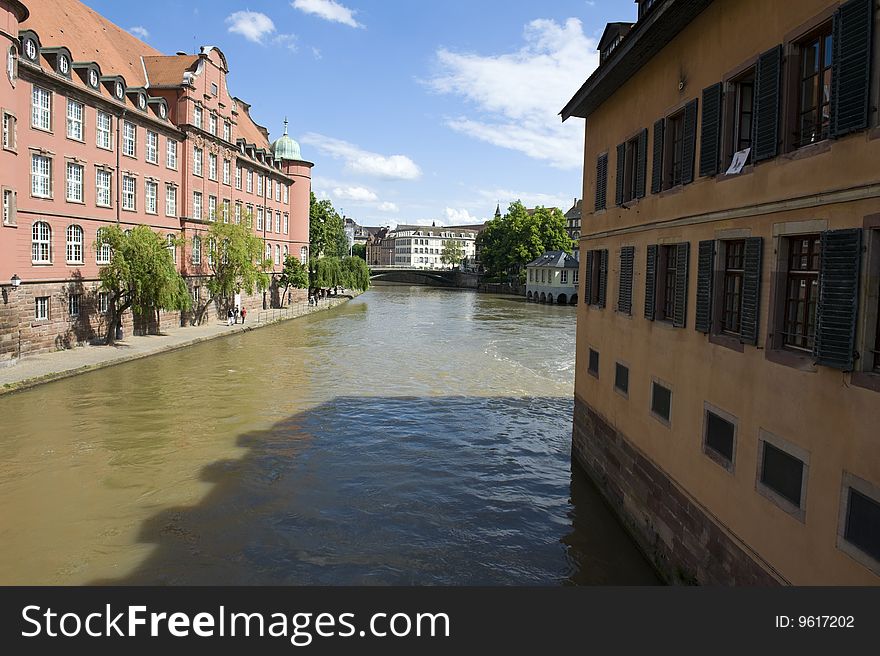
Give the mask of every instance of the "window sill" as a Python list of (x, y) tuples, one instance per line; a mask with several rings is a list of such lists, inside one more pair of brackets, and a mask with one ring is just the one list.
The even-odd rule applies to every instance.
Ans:
[(744, 346), (737, 337), (730, 335), (719, 333), (710, 333), (709, 338), (710, 343), (732, 350), (739, 353), (744, 353)]
[(66, 202), (70, 204), (85, 205), (85, 201), (81, 200), (68, 199), (70, 198), (66, 199)]
[(68, 266), (84, 266), (84, 261), (67, 261), (66, 264)]
[(706, 457), (713, 462), (732, 475), (735, 473), (733, 462), (728, 460), (723, 456), (710, 447), (704, 446), (703, 452)]
[(597, 371), (592, 370), (588, 369), (587, 372), (590, 376), (594, 377), (597, 380), (599, 380), (599, 372)]
[(3, 146), (2, 150), (6, 152), (10, 152), (17, 155), (18, 151), (16, 147), (15, 147)]
[(32, 261), (32, 266), (39, 267), (50, 267), (54, 264), (52, 262), (38, 261), (40, 262)]
[(774, 490), (758, 480), (756, 484), (756, 491), (784, 512), (805, 525), (806, 512), (805, 508), (796, 506), (787, 499), (778, 494)]
[(853, 372), (851, 376), (851, 385), (876, 392), (880, 392), (880, 373), (865, 371)]
[(158, 167), (159, 165), (158, 161), (151, 161), (147, 159), (147, 160), (144, 161), (148, 164)]
[(780, 348), (767, 349), (765, 353), (765, 358), (774, 363), (809, 373), (816, 373), (817, 371), (813, 355)]
[(136, 213), (138, 211), (134, 208), (127, 208), (123, 207), (122, 210), (123, 211), (132, 213)]
[(650, 412), (650, 416), (665, 427), (670, 429), (672, 428), (670, 420), (663, 417), (652, 410)]
[(44, 201), (50, 201), (54, 200), (54, 197), (50, 196), (39, 196), (31, 195), (30, 197), (35, 200)]
[(112, 147), (108, 147), (98, 144), (96, 144), (96, 148), (109, 152), (113, 152), (113, 148)]
[(721, 173), (715, 177), (716, 182), (722, 182), (726, 181), (740, 178), (744, 176), (750, 175), (754, 172), (755, 168), (754, 164), (747, 164), (739, 173), (733, 174)]
[(137, 155), (131, 155), (123, 152), (122, 155), (123, 157), (134, 160), (137, 160)]
[(95, 203), (97, 208), (106, 209), (112, 209), (112, 205), (108, 205)]
[(67, 135), (66, 138), (69, 141), (75, 142), (76, 143), (85, 144), (85, 140), (82, 138), (70, 137), (72, 136)]
[(54, 135), (54, 131), (50, 128), (50, 129), (39, 127), (40, 126), (31, 125), (31, 129), (48, 134), (53, 135)]
[(832, 143), (830, 139), (825, 140), (797, 148), (783, 155), (783, 159), (793, 161), (816, 156), (831, 151)]

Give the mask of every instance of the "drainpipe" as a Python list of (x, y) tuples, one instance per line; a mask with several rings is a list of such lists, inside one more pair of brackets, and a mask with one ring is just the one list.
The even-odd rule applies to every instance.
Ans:
[(116, 136), (116, 212), (116, 222), (118, 227), (121, 222), (121, 216), (120, 212), (121, 208), (121, 161), (120, 157), (121, 147), (121, 128), (122, 122), (127, 115), (127, 109), (123, 109), (122, 115), (117, 117)]
[[(265, 258), (266, 249), (265, 248), (267, 239), (266, 238), (266, 228), (267, 214), (269, 214), (267, 206), (267, 196), (269, 177), (266, 175), (263, 184), (263, 207), (264, 211), (263, 234), (263, 253)], [(263, 310), (268, 310), (267, 299), (267, 290), (263, 290)]]

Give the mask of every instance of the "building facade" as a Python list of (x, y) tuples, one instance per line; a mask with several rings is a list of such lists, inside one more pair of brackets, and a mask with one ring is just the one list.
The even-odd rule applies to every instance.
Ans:
[(579, 265), (576, 258), (562, 251), (553, 251), (546, 254), (527, 264), (526, 293), (527, 300), (535, 302), (564, 305), (577, 305), (578, 301), (579, 273)]
[[(273, 265), (273, 277), (280, 272), (287, 253), (307, 259), (311, 163), (302, 160), (298, 146), (286, 133), (272, 145), (268, 132), (251, 119), (248, 104), (230, 94), (226, 85), (227, 61), (218, 47), (204, 47), (196, 54), (163, 55), (76, 0), (1, 0), (0, 10), (5, 72), (0, 88), (3, 140), (0, 161), (3, 219), (0, 229), (0, 363), (11, 362), (24, 355), (91, 342), (103, 335), (107, 298), (98, 288), (98, 272), (110, 255), (93, 247), (102, 225), (146, 225), (169, 239), (183, 238), (172, 254), (195, 299), (202, 297), (208, 267), (204, 234), (211, 221), (249, 221)], [(274, 301), (270, 294), (239, 300), (251, 310)], [(166, 312), (158, 320), (184, 325), (190, 317)], [(137, 318), (125, 317), (127, 327), (139, 329)]]
[(760, 0), (659, 0), (640, 3), (639, 19), (562, 111), (562, 117), (586, 117), (583, 224), (580, 243), (583, 289), (578, 319), (573, 452), (647, 553), (670, 580), (722, 584), (880, 584), (880, 244), (880, 138), (877, 14), (872, 0), (767, 3)]
[(366, 228), (368, 235), (366, 245), (366, 258), (369, 266), (393, 266), (395, 263), (395, 241), (388, 226), (379, 228)]
[(457, 241), (461, 246), (465, 258), (473, 262), (475, 254), (476, 231), (466, 228), (434, 226), (400, 225), (388, 235), (395, 241), (394, 266), (424, 269), (448, 269), (454, 267), (450, 264), (444, 264), (441, 260), (444, 246), (451, 241)]
[(581, 232), (582, 208), (582, 200), (574, 199), (573, 205), (565, 214), (567, 232), (570, 238), (575, 241), (579, 240)]

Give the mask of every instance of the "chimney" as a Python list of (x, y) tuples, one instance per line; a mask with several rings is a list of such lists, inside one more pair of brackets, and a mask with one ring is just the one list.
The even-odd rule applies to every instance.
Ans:
[(177, 51), (176, 54), (178, 56), (187, 56), (185, 55), (189, 54), (184, 51)]

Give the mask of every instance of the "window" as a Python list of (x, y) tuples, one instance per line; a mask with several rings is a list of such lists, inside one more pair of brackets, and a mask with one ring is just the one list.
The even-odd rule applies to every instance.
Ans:
[(248, 204), (246, 207), (246, 215), (247, 225), (249, 228), (252, 227), (253, 223), (254, 212), (254, 208), (252, 204)]
[(664, 272), (660, 289), (661, 295), (660, 307), (661, 311), (660, 319), (667, 320), (671, 320), (674, 315), (675, 289), (676, 281), (676, 259), (677, 253), (675, 248), (671, 247), (661, 247), (662, 262), (661, 267)]
[(284, 234), (288, 234), (289, 232), (289, 215), (288, 213), (284, 213), (283, 218), (283, 230)]
[(211, 93), (214, 97), (218, 95), (218, 85), (215, 83), (211, 83)]
[(270, 244), (266, 244), (266, 251), (265, 256), (266, 260), (270, 262), (271, 264), (272, 254), (272, 245)]
[(32, 154), (32, 196), (40, 198), (51, 198), (52, 191), (51, 178), (52, 161), (50, 157), (36, 154)]
[(147, 130), (146, 135), (146, 142), (145, 157), (147, 162), (155, 164), (158, 164), (158, 151), (159, 137), (157, 133)]
[(96, 205), (104, 207), (110, 207), (112, 196), (111, 188), (112, 182), (112, 171), (101, 169), (96, 170)]
[(704, 423), (703, 448), (705, 453), (719, 464), (732, 471), (734, 459), (736, 426), (735, 420), (732, 416), (706, 404), (704, 415)]
[(283, 202), (285, 205), (289, 204), (289, 186), (285, 185), (283, 189)]
[(193, 151), (193, 174), (197, 176), (203, 176), (203, 149), (194, 146)]
[(109, 309), (109, 292), (98, 292), (98, 311), (103, 314), (107, 313)]
[(276, 211), (275, 216), (275, 232), (277, 233), (281, 233), (281, 213)]
[(200, 301), (200, 286), (197, 285), (192, 288), (191, 292), (194, 306), (198, 306)]
[(49, 316), (49, 297), (35, 297), (35, 315), (34, 313), (35, 320), (48, 320)]
[(172, 139), (168, 139), (166, 143), (166, 167), (175, 170), (177, 169), (177, 142)]
[(129, 122), (125, 121), (123, 123), (123, 154), (130, 157), (136, 157), (136, 151), (137, 129), (135, 125)]
[(721, 331), (736, 335), (741, 334), (742, 318), (742, 308), (745, 244), (745, 240), (724, 241), (724, 266), (722, 296), (722, 306)]
[(257, 177), (257, 195), (258, 195), (262, 196), (263, 192), (263, 177), (261, 174), (257, 174), (256, 179)]
[(170, 184), (166, 186), (166, 208), (165, 210), (166, 216), (173, 217), (177, 215), (177, 188)]
[(100, 148), (108, 150), (112, 150), (112, 118), (109, 113), (98, 111), (96, 117), (96, 145)]
[(275, 188), (275, 201), (277, 202), (281, 202), (281, 185), (280, 183), (276, 181), (274, 186)]
[(136, 211), (136, 179), (133, 177), (123, 175), (121, 184), (122, 200), (122, 210)]
[(111, 263), (111, 257), (112, 253), (110, 244), (102, 241), (102, 229), (99, 228), (97, 232), (96, 261), (98, 265)]
[(289, 257), (289, 249), (288, 245), (285, 244), (283, 247), (283, 262), (286, 262), (288, 257)]
[(230, 161), (225, 159), (223, 161), (223, 184), (230, 185)]
[(563, 269), (560, 274), (560, 280), (561, 284), (567, 284), (568, 282), (568, 271), (564, 269)]
[(665, 172), (664, 188), (674, 187), (683, 183), (684, 141), (684, 116), (683, 112), (669, 118), (666, 123), (667, 137), (664, 172)]
[(217, 180), (217, 156), (213, 153), (209, 153), (209, 180)]
[(599, 377), (599, 359), (600, 357), (599, 352), (591, 348), (590, 348), (588, 352), (588, 372), (592, 375), (597, 378)]
[(194, 113), (193, 118), (195, 127), (202, 129), (202, 119), (203, 111), (201, 105), (194, 105)]
[(622, 194), (617, 200), (619, 205), (641, 197), (645, 195), (647, 136), (646, 129), (638, 136), (630, 140), (618, 147), (618, 173), (621, 177), (617, 184)]
[(831, 117), (832, 71), (832, 24), (829, 22), (812, 35), (799, 44), (800, 55), (798, 101), (798, 116), (796, 146), (803, 146), (827, 139), (829, 135)]
[(84, 240), (82, 227), (75, 225), (71, 225), (67, 227), (66, 236), (66, 260), (68, 264), (79, 264), (83, 263), (83, 244)]
[(689, 243), (665, 245), (650, 245), (647, 250), (645, 316), (650, 320), (660, 320), (669, 321), (676, 327), (684, 327), (686, 320), (686, 310), (688, 283), (689, 251)]
[(276, 265), (280, 265), (281, 261), (281, 250), (280, 245), (275, 244), (275, 263)]
[(44, 222), (34, 222), (32, 229), (32, 263), (37, 264), (51, 264), (51, 229), (48, 223)]
[(247, 170), (246, 175), (246, 189), (248, 193), (253, 193), (253, 176), (251, 170)]
[(874, 360), (873, 367), (876, 372), (880, 372), (880, 293), (878, 293), (876, 316), (876, 334), (874, 350)]
[(192, 250), (191, 259), (193, 265), (201, 265), (201, 238), (198, 236), (194, 236), (192, 242)]
[(230, 142), (231, 140), (231, 125), (228, 121), (224, 121), (223, 132), (223, 137), (225, 141)]
[(238, 225), (241, 223), (242, 211), (242, 204), (237, 202), (235, 205), (235, 212), (234, 216), (235, 224)]
[(193, 192), (193, 218), (200, 219), (202, 218), (202, 194), (199, 192)]
[(158, 214), (158, 182), (148, 180), (145, 184), (145, 211), (150, 214)]
[(222, 214), (223, 222), (228, 224), (229, 218), (229, 210), (230, 202), (227, 198), (222, 201)]
[(2, 117), (2, 145), (3, 149), (15, 151), (17, 142), (17, 122), (16, 117), (12, 114), (4, 111)]
[(263, 208), (258, 206), (257, 211), (257, 218), (256, 229), (258, 232), (263, 231)]
[(667, 387), (655, 380), (652, 383), (651, 406), (651, 414), (662, 422), (668, 425), (671, 419), (671, 390)]
[(176, 247), (175, 234), (168, 234), (166, 237), (167, 250), (168, 250), (173, 262), (177, 261), (176, 255), (177, 251)]
[(843, 502), (838, 543), (840, 548), (876, 573), (880, 571), (880, 499), (880, 491), (876, 486), (844, 471)]
[(629, 368), (621, 363), (617, 362), (615, 366), (615, 377), (614, 386), (615, 390), (628, 397)]
[[(754, 109), (755, 68), (751, 68), (745, 73), (735, 79), (731, 83), (731, 87), (733, 102), (732, 126), (730, 150), (730, 156), (737, 152), (752, 148), (752, 124)], [(751, 152), (746, 162), (751, 161)]]
[(213, 222), (217, 217), (217, 200), (216, 196), (209, 195), (208, 200), (208, 219)]
[(51, 93), (47, 90), (40, 87), (34, 86), (32, 93), (32, 127), (40, 130), (51, 131)]
[(83, 184), (84, 168), (83, 166), (72, 162), (68, 162), (66, 168), (66, 198), (68, 202), (74, 202), (83, 203)]
[(79, 141), (84, 141), (84, 104), (71, 99), (67, 100), (67, 137)]
[(308, 258), (308, 248), (304, 246), (302, 248), (301, 246), (300, 256), (300, 260), (303, 265), (307, 264)]
[(215, 113), (211, 112), (209, 115), (209, 132), (215, 136), (217, 132), (217, 117)]
[(236, 166), (235, 173), (235, 187), (238, 191), (242, 189), (242, 169), (240, 166)]
[(788, 238), (788, 254), (786, 276), (783, 339), (784, 346), (812, 352), (815, 343), (816, 321), (816, 312), (818, 299), (820, 258), (820, 236), (815, 234)]
[(16, 217), (16, 194), (15, 190), (9, 189), (2, 189), (3, 210), (2, 219), (4, 225), (9, 226), (13, 226), (17, 224)]
[(804, 516), (808, 453), (801, 449), (761, 430), (761, 439), (759, 440), (758, 491), (788, 512), (797, 516), (802, 520)]
[(81, 298), (81, 294), (72, 294), (68, 296), (68, 312), (70, 317), (78, 317), (80, 313)]
[(606, 302), (608, 259), (608, 251), (604, 249), (598, 250), (587, 251), (586, 256), (585, 268), (586, 274), (586, 283), (584, 293), (584, 302), (588, 305), (604, 308)]

